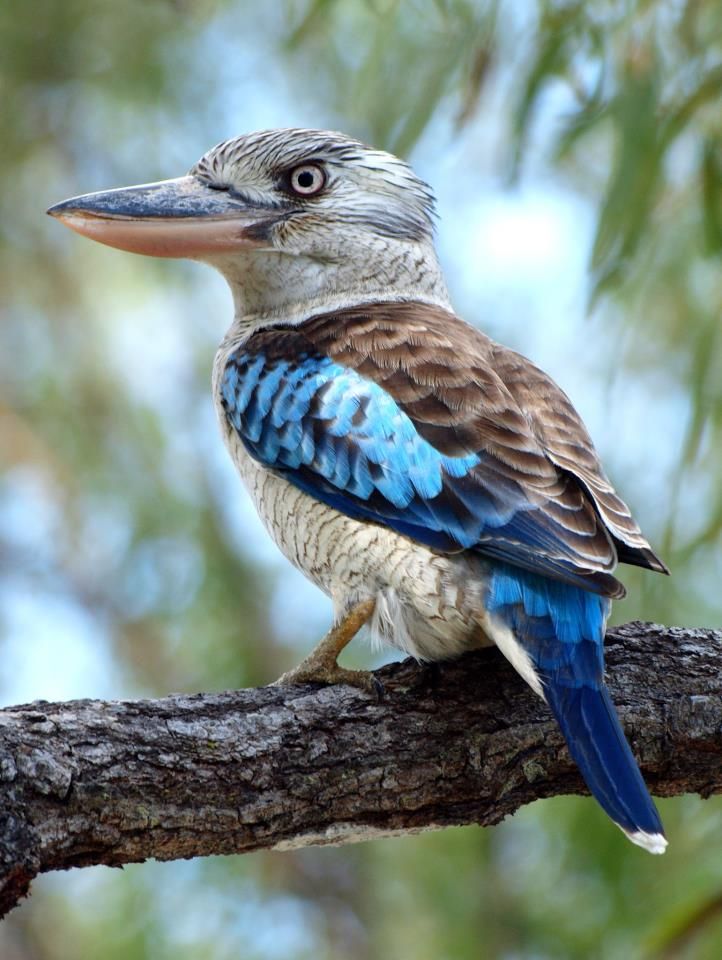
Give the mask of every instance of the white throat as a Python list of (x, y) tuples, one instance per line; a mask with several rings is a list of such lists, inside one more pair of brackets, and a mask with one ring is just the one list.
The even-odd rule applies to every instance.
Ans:
[(450, 310), (449, 295), (432, 243), (382, 238), (362, 247), (339, 249), (338, 257), (322, 259), (301, 254), (282, 252), (275, 249), (261, 249), (246, 251), (240, 256), (213, 259), (212, 263), (225, 277), (233, 294), (235, 309), (234, 324), (229, 333), (249, 332), (256, 327), (278, 322), (299, 323), (318, 313), (344, 308), (358, 303), (409, 300), (431, 303)]

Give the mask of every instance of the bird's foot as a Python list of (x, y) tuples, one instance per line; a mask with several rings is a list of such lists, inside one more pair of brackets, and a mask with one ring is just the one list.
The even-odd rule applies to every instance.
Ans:
[(383, 686), (371, 672), (344, 668), (338, 665), (337, 659), (343, 649), (373, 613), (375, 603), (372, 599), (362, 602), (351, 608), (343, 620), (331, 629), (312, 652), (296, 667), (285, 673), (275, 681), (273, 685), (285, 685), (306, 683), (335, 684), (348, 684), (380, 698), (383, 693)]
[(272, 685), (288, 685), (308, 683), (314, 683), (327, 685), (342, 684), (353, 686), (379, 698), (383, 695), (383, 686), (370, 671), (345, 669), (334, 662), (325, 662), (315, 659), (313, 655), (304, 660), (296, 667), (280, 676)]

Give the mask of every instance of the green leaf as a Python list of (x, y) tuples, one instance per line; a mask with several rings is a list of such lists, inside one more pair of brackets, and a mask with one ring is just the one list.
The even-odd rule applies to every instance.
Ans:
[(719, 254), (722, 250), (722, 145), (718, 140), (707, 137), (703, 143), (702, 158), (700, 167), (704, 249), (709, 254)]

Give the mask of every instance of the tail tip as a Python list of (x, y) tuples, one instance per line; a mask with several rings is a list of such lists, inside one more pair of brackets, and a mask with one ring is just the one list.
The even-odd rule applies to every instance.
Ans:
[(651, 854), (660, 855), (664, 853), (668, 845), (668, 841), (662, 833), (651, 833), (641, 830), (632, 831), (621, 828), (631, 842), (641, 847)]

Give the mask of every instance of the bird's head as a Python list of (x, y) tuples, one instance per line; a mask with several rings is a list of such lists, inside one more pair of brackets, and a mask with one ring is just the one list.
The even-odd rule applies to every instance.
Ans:
[(206, 153), (183, 178), (79, 196), (56, 205), (48, 211), (77, 232), (105, 244), (140, 254), (205, 261), (221, 270), (231, 284), (241, 314), (273, 314), (308, 302), (379, 297), (386, 291), (445, 302), (446, 293), (433, 246), (433, 195), (404, 161), (338, 133), (298, 128), (256, 132), (223, 142)]

